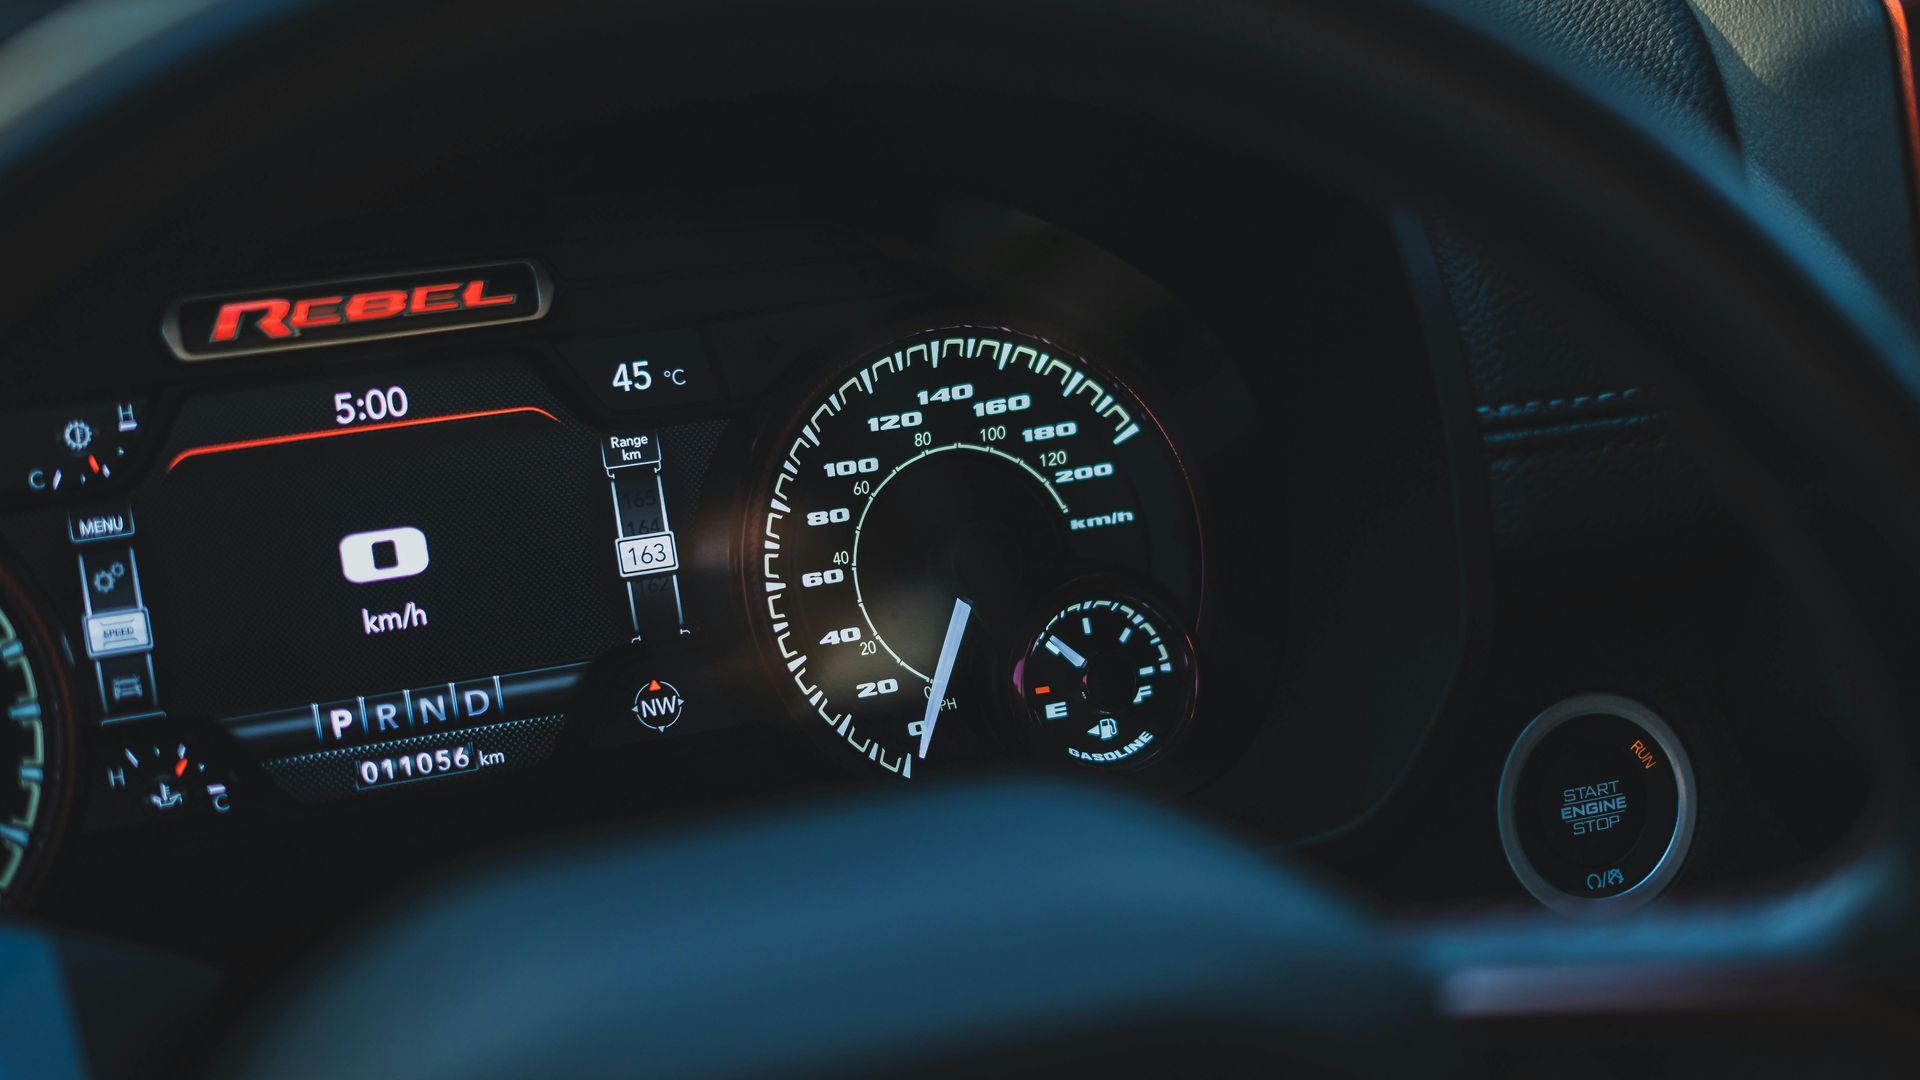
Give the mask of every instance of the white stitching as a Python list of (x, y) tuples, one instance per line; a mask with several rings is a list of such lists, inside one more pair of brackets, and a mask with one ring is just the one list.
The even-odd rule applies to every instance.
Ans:
[(1650, 438), (1634, 438), (1597, 443), (1578, 443), (1540, 447), (1531, 447), (1512, 443), (1491, 445), (1489, 459), (1493, 463), (1522, 465), (1539, 463), (1545, 458), (1578, 455), (1606, 455), (1624, 451), (1663, 450), (1669, 447), (1669, 439), (1664, 436)]
[(1579, 395), (1563, 398), (1552, 398), (1478, 406), (1476, 411), (1479, 416), (1500, 418), (1557, 412), (1572, 412), (1630, 401), (1643, 392), (1641, 387), (1630, 387), (1621, 390)]

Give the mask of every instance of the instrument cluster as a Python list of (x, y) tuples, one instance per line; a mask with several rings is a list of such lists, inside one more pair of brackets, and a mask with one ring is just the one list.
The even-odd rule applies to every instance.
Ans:
[[(147, 349), (108, 394), (37, 393), (7, 408), (0, 443), (0, 628), (8, 709), (0, 766), (20, 787), (1, 808), (5, 899), (103, 924), (129, 916), (115, 883), (162, 880), (199, 913), (210, 890), (282, 904), (305, 872), (348, 887), (326, 868), (404, 862), (407, 825), (440, 820), (453, 836), (513, 835), (848, 782), (890, 783), (1043, 768), (1180, 797), (1207, 796), (1276, 833), (1286, 810), (1231, 808), (1270, 789), (1275, 748), (1323, 739), (1284, 718), (1315, 677), (1286, 675), (1286, 641), (1312, 631), (1293, 604), (1361, 567), (1325, 560), (1319, 586), (1298, 584), (1296, 559), (1341, 530), (1299, 531), (1320, 464), (1287, 460), (1325, 428), (1201, 310), (1117, 258), (1035, 218), (1000, 209), (970, 244), (831, 224), (656, 228), (396, 267), (337, 261), (235, 287), (217, 277), (154, 296)], [(1416, 344), (1407, 319), (1301, 334), (1304, 349)], [(309, 872), (247, 870), (267, 850), (298, 850)], [(1384, 238), (1364, 276), (1393, 271), (1398, 254)], [(470, 838), (436, 848), (435, 860), (474, 850)]]

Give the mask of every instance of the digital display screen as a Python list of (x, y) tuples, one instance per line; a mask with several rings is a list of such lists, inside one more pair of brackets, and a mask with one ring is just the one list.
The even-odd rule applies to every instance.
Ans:
[(664, 449), (689, 433), (648, 427), (605, 431), (578, 421), (531, 372), (506, 362), (205, 396), (186, 403), (156, 472), (140, 491), (138, 550), (169, 709), (215, 717), (341, 700), (356, 701), (354, 723), (377, 728), (364, 701), (476, 680), (589, 659), (632, 640), (683, 633), (689, 621), (674, 512), (690, 518), (705, 461)]

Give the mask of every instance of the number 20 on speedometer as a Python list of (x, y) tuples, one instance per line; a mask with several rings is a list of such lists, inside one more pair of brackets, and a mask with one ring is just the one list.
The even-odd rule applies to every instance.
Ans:
[(1157, 753), (1191, 708), (1191, 697), (1152, 702), (1155, 739), (1133, 740), (1136, 753), (1065, 753), (1108, 732), (1146, 730), (1147, 719), (1116, 698), (1112, 715), (1073, 715), (1074, 732), (1042, 730), (1065, 711), (1033, 707), (1013, 676), (1027, 649), (1066, 607), (1111, 596), (1157, 598), (1159, 620), (1185, 634), (1198, 616), (1202, 556), (1193, 500), (1178, 455), (1145, 405), (1114, 377), (1042, 337), (1001, 328), (956, 326), (922, 332), (872, 350), (816, 388), (774, 443), (745, 545), (746, 584), (758, 634), (793, 706), (829, 740), (886, 772), (910, 779), (942, 765), (1042, 755), (1135, 768)]

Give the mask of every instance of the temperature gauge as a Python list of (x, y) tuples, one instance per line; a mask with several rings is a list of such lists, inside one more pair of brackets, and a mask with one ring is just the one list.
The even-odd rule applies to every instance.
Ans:
[(202, 757), (185, 740), (157, 739), (126, 743), (106, 766), (105, 786), (123, 807), (130, 807), (137, 817), (182, 817), (192, 814), (228, 814), (234, 807), (228, 773)]
[(146, 411), (143, 400), (106, 400), (10, 416), (0, 431), (0, 497), (19, 496), (62, 498), (120, 482), (126, 475), (124, 470), (144, 431)]
[(1038, 728), (1041, 741), (1076, 761), (1103, 767), (1137, 766), (1153, 755), (1188, 720), (1195, 698), (1194, 662), (1189, 642), (1163, 617), (1138, 600), (1109, 598), (1073, 602), (1058, 610), (1032, 642), (1014, 670), (1014, 687)]

